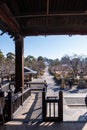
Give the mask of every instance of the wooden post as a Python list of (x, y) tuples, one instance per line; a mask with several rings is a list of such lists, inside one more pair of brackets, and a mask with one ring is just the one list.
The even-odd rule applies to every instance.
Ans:
[(12, 118), (12, 92), (10, 90), (8, 93), (8, 120), (11, 120)]
[(46, 93), (47, 91), (47, 85), (48, 87), (46, 80), (44, 80), (44, 85)]
[(59, 93), (59, 105), (58, 109), (59, 117), (59, 121), (63, 121), (63, 92), (61, 90)]
[[(23, 90), (24, 86), (24, 47), (23, 38), (21, 35), (19, 39), (16, 39), (15, 44), (15, 58), (16, 56), (15, 61), (15, 83), (16, 81), (15, 86), (16, 88), (15, 93), (21, 91)], [(21, 89), (22, 87), (22, 90)]]
[(23, 95), (23, 91), (21, 87), (21, 105), (23, 105), (23, 99), (24, 101)]
[(45, 96), (45, 88), (43, 88), (42, 95), (42, 121), (45, 121), (46, 115), (46, 109)]
[(5, 102), (4, 91), (0, 90), (0, 123), (4, 124), (4, 110)]

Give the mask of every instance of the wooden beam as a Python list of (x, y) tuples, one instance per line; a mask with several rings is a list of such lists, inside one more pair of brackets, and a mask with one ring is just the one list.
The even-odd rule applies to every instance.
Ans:
[(47, 0), (47, 16), (49, 13), (49, 0)]
[(20, 26), (16, 20), (13, 16), (8, 7), (4, 4), (0, 5), (0, 19), (12, 30), (14, 31), (12, 32), (20, 32)]
[(31, 32), (30, 29), (24, 32), (23, 31), (23, 36), (36, 36), (41, 35), (45, 36), (52, 35), (70, 35), (68, 36), (77, 35), (87, 35), (87, 29), (77, 29), (75, 30), (70, 28), (66, 29), (62, 28), (58, 29), (57, 28), (55, 29), (51, 29), (45, 30), (47, 29), (41, 30), (37, 31), (39, 30), (34, 30), (34, 28)]
[(23, 38), (24, 37), (20, 36), (19, 40), (17, 36), (17, 39), (15, 39), (15, 57), (16, 55), (15, 62), (15, 76), (16, 82), (15, 80), (16, 83), (15, 87), (16, 85), (16, 88), (15, 92), (19, 92), (19, 91), (23, 90), (24, 86), (24, 45)]
[[(55, 17), (55, 16), (86, 16), (87, 15), (87, 12), (67, 12), (67, 13), (51, 13), (50, 14), (48, 13), (48, 14), (47, 13), (46, 14), (36, 14), (36, 15), (19, 15), (19, 16), (14, 16), (15, 18), (35, 18), (35, 17), (51, 17), (51, 16), (54, 16)], [(48, 10), (48, 9), (47, 9)], [(48, 11), (47, 12), (48, 12)]]
[(19, 4), (18, 0), (16, 1), (17, 0), (12, 1), (14, 0), (10, 0), (10, 2), (8, 3), (11, 3), (7, 5), (10, 5), (8, 6), (12, 8), (10, 9), (16, 13), (14, 14), (18, 14), (16, 15), (21, 14), (20, 7), (19, 9)]

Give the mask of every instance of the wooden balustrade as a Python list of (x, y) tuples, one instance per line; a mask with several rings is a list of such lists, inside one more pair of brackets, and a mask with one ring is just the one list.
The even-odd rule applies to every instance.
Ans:
[(23, 106), (24, 101), (31, 95), (31, 90), (32, 89), (28, 88), (27, 89), (22, 92), (23, 93), (19, 93), (13, 94), (14, 93), (10, 90), (8, 93), (8, 95), (9, 96), (5, 97), (5, 102), (4, 115), (6, 120), (11, 120), (13, 116), (13, 115), (22, 104)]
[(54, 97), (50, 96), (51, 97), (46, 97), (46, 93), (45, 88), (43, 88), (42, 97), (42, 120), (45, 121), (63, 121), (63, 94), (61, 90), (59, 93), (59, 99), (58, 97)]

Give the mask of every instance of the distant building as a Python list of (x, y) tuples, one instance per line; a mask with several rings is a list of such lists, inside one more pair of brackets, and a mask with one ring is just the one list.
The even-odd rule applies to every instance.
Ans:
[(27, 67), (24, 67), (24, 81), (31, 81), (33, 76), (37, 75), (37, 71), (35, 71)]
[[(27, 81), (31, 81), (32, 79), (32, 77), (37, 76), (37, 71), (35, 71), (27, 67), (24, 67), (24, 81), (26, 82)], [(15, 74), (13, 74), (15, 73), (11, 74), (11, 81), (15, 81)]]

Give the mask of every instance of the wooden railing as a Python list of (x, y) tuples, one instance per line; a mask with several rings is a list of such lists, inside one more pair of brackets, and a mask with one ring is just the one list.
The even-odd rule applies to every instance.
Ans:
[(8, 92), (8, 96), (6, 97), (5, 98), (5, 103), (4, 114), (5, 120), (11, 120), (13, 116), (13, 115), (20, 106), (23, 105), (24, 101), (31, 95), (31, 90), (32, 89), (28, 88), (21, 93), (19, 93), (13, 94), (11, 90)]
[(9, 82), (6, 83), (2, 85), (0, 86), (2, 87), (0, 87), (2, 91), (7, 92), (8, 92), (9, 88)]
[(45, 88), (45, 82), (24, 82), (24, 83), (26, 87), (30, 87), (31, 89), (31, 91), (40, 90), (42, 91), (43, 89), (44, 86)]
[(45, 89), (44, 87), (42, 94), (42, 120), (45, 121), (63, 121), (63, 94), (61, 90), (59, 93), (59, 97), (55, 97), (49, 96), (51, 97), (46, 97), (46, 94)]

